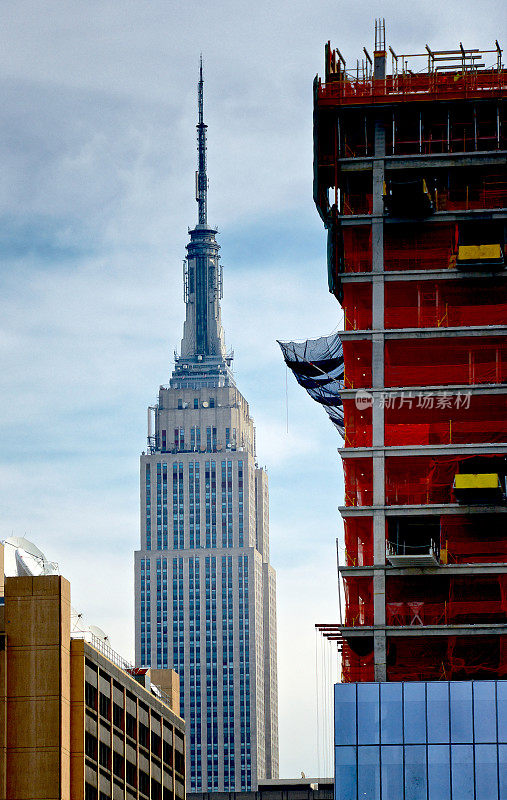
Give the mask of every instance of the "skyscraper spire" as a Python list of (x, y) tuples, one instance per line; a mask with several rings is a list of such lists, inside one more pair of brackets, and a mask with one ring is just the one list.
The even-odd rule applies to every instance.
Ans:
[(203, 68), (201, 55), (198, 86), (198, 121), (197, 126), (198, 152), (198, 169), (196, 173), (196, 198), (198, 205), (198, 223), (190, 232), (190, 242), (186, 245), (187, 257), (184, 262), (184, 296), (186, 312), (180, 355), (176, 357), (176, 363), (171, 382), (172, 387), (211, 385), (216, 386), (235, 385), (230, 366), (233, 354), (227, 354), (221, 322), (220, 301), (222, 294), (222, 271), (219, 254), (220, 247), (216, 240), (216, 229), (208, 225), (207, 216), (206, 125), (204, 121), (203, 82)]
[(198, 205), (198, 225), (207, 226), (207, 185), (206, 162), (206, 132), (207, 126), (204, 122), (203, 117), (203, 74), (202, 53), (200, 59), (200, 75), (198, 85), (198, 122), (197, 126), (198, 138), (198, 170), (196, 174), (196, 198)]

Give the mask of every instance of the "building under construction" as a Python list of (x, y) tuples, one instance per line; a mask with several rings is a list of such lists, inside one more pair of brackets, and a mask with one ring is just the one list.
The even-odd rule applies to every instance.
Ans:
[[(366, 50), (352, 71), (339, 51), (326, 45), (324, 81), (317, 76), (314, 86), (314, 199), (328, 234), (328, 286), (344, 310), (344, 331), (334, 336), (302, 344), (282, 343), (285, 359), (302, 385), (324, 406), (343, 436), (345, 554), (340, 570), (345, 594), (344, 618), (336, 625), (317, 625), (326, 637), (337, 640), (342, 656), (342, 679), (355, 694), (357, 724), (363, 683), (372, 682), (377, 714), (384, 682), (398, 682), (408, 698), (407, 682), (431, 682), (462, 682), (500, 685), (507, 676), (507, 412), (507, 288), (505, 254), (507, 196), (505, 103), (507, 76), (498, 42), (488, 51), (464, 48), (405, 55), (386, 49), (383, 23), (378, 23), (373, 57)], [(382, 796), (361, 792), (349, 775), (363, 776), (357, 754), (344, 767), (341, 785), (344, 797)], [(475, 794), (453, 788), (453, 796), (498, 798), (498, 792)], [(423, 794), (398, 794), (394, 785), (382, 797), (428, 797)], [(349, 688), (337, 685), (337, 701)], [(358, 744), (357, 736), (337, 744)]]
[(507, 79), (498, 44), (490, 51), (464, 49), (408, 56), (386, 51), (381, 24), (372, 58), (367, 54), (352, 76), (340, 52), (327, 45), (325, 82), (315, 79), (315, 202), (329, 234), (329, 287), (344, 309), (342, 402), (344, 446), (345, 504), (341, 509), (345, 530), (346, 563), (341, 569), (345, 591), (345, 617), (342, 632), (344, 681), (432, 679), (505, 676), (507, 672), (507, 547), (505, 487), (507, 468), (507, 374), (505, 245), (507, 192), (504, 104)]

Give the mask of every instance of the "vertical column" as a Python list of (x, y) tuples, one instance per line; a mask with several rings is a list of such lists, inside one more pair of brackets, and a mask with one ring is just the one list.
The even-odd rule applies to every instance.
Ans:
[[(375, 123), (375, 155), (373, 163), (372, 189), (373, 195), (372, 218), (372, 389), (384, 389), (384, 247), (383, 243), (384, 221), (384, 208), (383, 191), (385, 176), (385, 129), (383, 120), (377, 119)], [(379, 392), (375, 392), (372, 411), (372, 444), (374, 449), (373, 462), (373, 505), (382, 507), (373, 512), (373, 539), (374, 561), (375, 566), (385, 565), (385, 473), (384, 438), (384, 410)], [(373, 580), (374, 608), (374, 625), (385, 625), (385, 569), (375, 569)], [(375, 680), (382, 681), (386, 679), (386, 641), (385, 630), (374, 632), (374, 652)]]
[(62, 576), (12, 577), (5, 580), (5, 626), (9, 663), (7, 674), (7, 764), (6, 775), (9, 795), (20, 800), (32, 800), (36, 797), (43, 797), (49, 800), (70, 800), (70, 584)]

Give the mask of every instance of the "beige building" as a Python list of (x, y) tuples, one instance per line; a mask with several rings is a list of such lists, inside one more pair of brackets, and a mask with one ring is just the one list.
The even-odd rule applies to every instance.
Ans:
[[(4, 605), (0, 605), (0, 800), (143, 800), (182, 800), (185, 796), (185, 725), (179, 714), (179, 689), (177, 675), (170, 670), (157, 671), (152, 675), (145, 670), (126, 671), (126, 663), (102, 641), (71, 637), (70, 583), (60, 575), (5, 577)], [(150, 685), (150, 678), (156, 679), (162, 689)], [(1, 573), (3, 579), (3, 547)]]

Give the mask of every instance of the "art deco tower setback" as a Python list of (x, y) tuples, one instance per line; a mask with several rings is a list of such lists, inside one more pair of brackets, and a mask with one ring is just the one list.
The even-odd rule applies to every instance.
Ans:
[(181, 714), (187, 725), (188, 790), (195, 791), (255, 790), (258, 780), (278, 776), (278, 744), (275, 573), (269, 562), (268, 480), (265, 471), (256, 464), (254, 427), (247, 402), (237, 388), (230, 367), (233, 355), (226, 352), (220, 314), (222, 279), (216, 230), (207, 224), (206, 130), (203, 118), (202, 64), (198, 92), (198, 170), (195, 176), (199, 223), (191, 230), (184, 267), (184, 295), (186, 310), (183, 338), (169, 385), (160, 387), (158, 405), (149, 410), (148, 453), (141, 456), (141, 548), (135, 555), (136, 664), (161, 668), (171, 666), (179, 673), (181, 684)]

